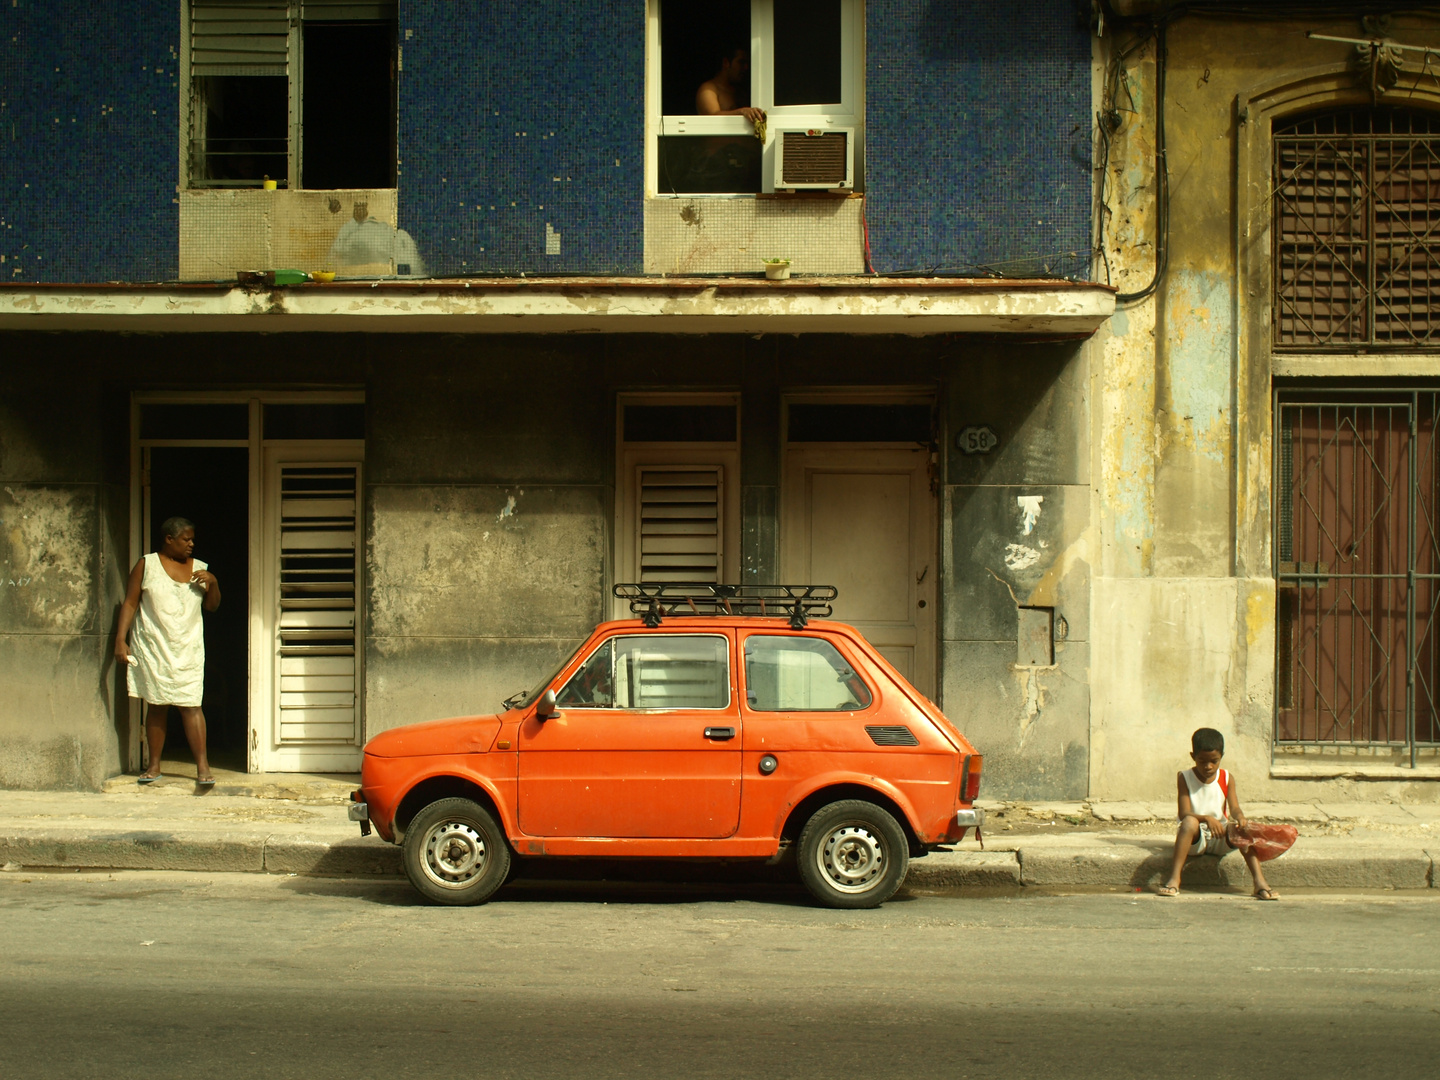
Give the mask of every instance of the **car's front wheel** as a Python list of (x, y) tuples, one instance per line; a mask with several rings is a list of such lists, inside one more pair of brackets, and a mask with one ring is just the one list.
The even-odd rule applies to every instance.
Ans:
[(908, 869), (909, 850), (906, 835), (894, 817), (883, 808), (864, 800), (844, 800), (823, 806), (809, 820), (800, 834), (798, 858), (801, 879), (812, 895), (824, 906), (851, 909), (876, 907), (892, 896), (902, 883)]
[(446, 798), (426, 806), (413, 818), (405, 832), (402, 860), (407, 876), (416, 889), (432, 901), (449, 905), (468, 905), (482, 903), (506, 882), (511, 862), (510, 849), (503, 832), (491, 814), (475, 802), (461, 798)]

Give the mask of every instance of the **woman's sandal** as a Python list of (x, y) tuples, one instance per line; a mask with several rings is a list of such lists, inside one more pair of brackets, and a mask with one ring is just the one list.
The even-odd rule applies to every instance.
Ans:
[(1156, 895), (1162, 897), (1174, 897), (1178, 895), (1180, 891), (1178, 887), (1165, 885), (1162, 885), (1156, 888)]
[(1280, 900), (1280, 896), (1273, 889), (1267, 888), (1257, 889), (1253, 894), (1253, 898), (1262, 901), (1276, 901)]

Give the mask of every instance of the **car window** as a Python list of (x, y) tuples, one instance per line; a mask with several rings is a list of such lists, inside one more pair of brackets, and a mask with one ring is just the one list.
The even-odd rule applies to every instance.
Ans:
[(611, 707), (613, 703), (613, 673), (614, 639), (608, 639), (591, 655), (571, 677), (557, 696), (557, 704), (561, 707)]
[(745, 642), (745, 664), (747, 699), (750, 709), (758, 711), (853, 711), (868, 707), (872, 700), (872, 693), (846, 659), (826, 640), (813, 637), (762, 635), (750, 635)]
[(724, 636), (650, 634), (608, 638), (577, 670), (556, 698), (561, 707), (639, 709), (724, 709), (730, 704), (729, 643)]

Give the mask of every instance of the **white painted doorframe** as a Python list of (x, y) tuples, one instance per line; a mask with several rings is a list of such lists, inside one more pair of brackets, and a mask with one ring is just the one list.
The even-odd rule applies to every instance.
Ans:
[[(264, 527), (263, 406), (267, 404), (363, 404), (364, 390), (264, 391), (242, 390), (194, 390), (132, 391), (130, 403), (130, 557), (123, 570), (124, 575), (146, 553), (147, 481), (144, 471), (145, 447), (174, 445), (197, 446), (249, 446), (248, 514), (249, 610), (249, 736), (247, 742), (247, 771), (263, 772), (268, 758), (261, 751), (262, 732), (268, 737), (273, 706), (265, 680), (273, 655), (273, 619), (266, 615)], [(247, 405), (249, 437), (245, 440), (141, 440), (141, 407), (148, 404), (201, 405), (225, 403)], [(139, 701), (127, 698), (128, 731), (126, 741), (127, 769), (142, 768), (143, 715)], [(363, 654), (359, 609), (357, 594), (357, 655)], [(363, 459), (363, 442), (350, 443), (355, 460)], [(359, 740), (364, 739), (362, 707)], [(357, 580), (361, 567), (357, 558)], [(325, 445), (307, 440), (310, 445)]]

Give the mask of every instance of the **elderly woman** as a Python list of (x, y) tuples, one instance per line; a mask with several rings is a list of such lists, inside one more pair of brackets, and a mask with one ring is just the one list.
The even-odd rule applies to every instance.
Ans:
[(147, 701), (146, 730), (149, 753), (148, 768), (137, 780), (144, 785), (159, 779), (170, 706), (177, 707), (196, 763), (198, 784), (207, 788), (215, 783), (207, 758), (205, 718), (202, 709), (205, 656), (202, 611), (216, 611), (221, 599), (218, 583), (205, 562), (194, 559), (195, 525), (181, 517), (171, 517), (162, 524), (164, 539), (160, 551), (145, 555), (132, 570), (120, 617), (114, 651), (117, 661), (126, 664), (129, 695)]

